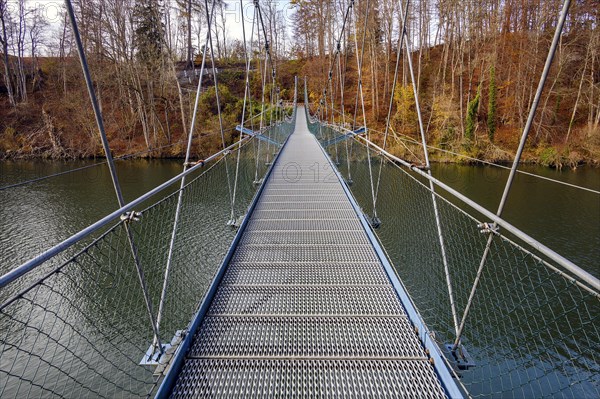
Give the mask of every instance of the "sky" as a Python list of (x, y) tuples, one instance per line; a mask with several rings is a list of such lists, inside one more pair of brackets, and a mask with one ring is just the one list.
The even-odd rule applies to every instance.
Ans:
[[(243, 9), (246, 29), (246, 36), (249, 37), (254, 9), (253, 0), (242, 0), (242, 4), (237, 0), (224, 0), (226, 7), (225, 13), (226, 21), (226, 26), (230, 40), (243, 39), (241, 19)], [(64, 1), (60, 0), (26, 0), (25, 2), (27, 9), (37, 9), (44, 17), (50, 25), (47, 37), (56, 33), (62, 21), (62, 15), (64, 8)], [(287, 36), (291, 38), (291, 17), (294, 11), (290, 4), (290, 0), (269, 0), (276, 5), (277, 9), (282, 13), (287, 22), (288, 30)], [(17, 15), (18, 11), (17, 0), (9, 0), (8, 3), (12, 15)], [(175, 5), (175, 0), (171, 0), (171, 4)], [(265, 4), (267, 1), (261, 0), (261, 4)], [(52, 52), (52, 49), (46, 49), (47, 52)]]
[[(242, 37), (241, 12), (242, 8), (239, 1), (231, 0), (224, 0), (227, 7), (226, 16), (228, 29), (231, 34), (231, 37), (235, 39), (241, 39)], [(292, 22), (291, 17), (293, 13), (293, 8), (291, 8), (289, 0), (273, 0), (270, 2), (276, 3), (277, 9), (281, 11), (287, 23), (287, 27), (291, 27)], [(243, 7), (246, 29), (248, 32), (251, 27), (253, 12), (254, 12), (253, 1), (249, 1), (243, 0)], [(260, 3), (265, 3), (264, 1)]]

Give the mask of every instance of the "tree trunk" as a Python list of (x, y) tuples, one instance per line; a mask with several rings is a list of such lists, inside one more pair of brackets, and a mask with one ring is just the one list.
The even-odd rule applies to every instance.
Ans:
[(7, 25), (8, 16), (6, 7), (7, 5), (5, 0), (0, 0), (0, 22), (2, 26), (2, 35), (0, 38), (0, 44), (2, 44), (3, 59), (4, 67), (4, 77), (9, 99), (10, 106), (16, 106), (11, 75), (10, 62), (8, 52)]

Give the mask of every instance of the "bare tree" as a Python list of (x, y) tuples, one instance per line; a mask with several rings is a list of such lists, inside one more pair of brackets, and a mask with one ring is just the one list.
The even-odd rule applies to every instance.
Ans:
[(16, 102), (14, 96), (12, 79), (8, 49), (8, 35), (7, 30), (10, 23), (10, 16), (8, 12), (8, 7), (7, 0), (0, 0), (0, 22), (2, 30), (0, 37), (0, 43), (2, 47), (4, 70), (4, 78), (9, 98), (9, 101), (12, 106), (16, 106)]

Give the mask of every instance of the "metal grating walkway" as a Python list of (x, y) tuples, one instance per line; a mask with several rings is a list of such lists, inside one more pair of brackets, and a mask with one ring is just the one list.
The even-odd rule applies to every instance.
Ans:
[(220, 397), (418, 397), (437, 398), (447, 396), (359, 219), (340, 182), (314, 136), (309, 133), (303, 108), (299, 108), (295, 131), (280, 154), (208, 310), (195, 336), (171, 396), (177, 398)]

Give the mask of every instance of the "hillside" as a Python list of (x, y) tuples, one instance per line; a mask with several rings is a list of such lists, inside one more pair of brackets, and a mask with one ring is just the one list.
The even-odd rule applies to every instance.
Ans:
[[(53, 158), (82, 158), (103, 156), (90, 106), (77, 59), (40, 58), (35, 86), (30, 89), (27, 102), (11, 107), (5, 95), (0, 94), (0, 158), (40, 157)], [(438, 47), (430, 50), (422, 60), (420, 98), (430, 144), (450, 152), (434, 151), (432, 159), (443, 162), (469, 162), (468, 158), (453, 155), (449, 152), (494, 162), (509, 162), (517, 146), (526, 109), (520, 115), (512, 114), (510, 108), (515, 102), (509, 96), (513, 84), (507, 75), (514, 64), (505, 65), (504, 60), (497, 60), (495, 68), (498, 103), (498, 126), (492, 143), (486, 126), (489, 100), (489, 70), (476, 67), (471, 76), (471, 92), (462, 93), (463, 106), (480, 90), (481, 95), (476, 115), (476, 126), (473, 138), (468, 141), (461, 132), (461, 119), (458, 92), (439, 92), (435, 78), (436, 68), (445, 49)], [(198, 77), (180, 63), (163, 84), (159, 103), (155, 104), (154, 127), (148, 140), (137, 109), (133, 109), (110, 72), (111, 66), (94, 68), (95, 81), (104, 114), (111, 147), (116, 156), (135, 154), (140, 157), (180, 157), (184, 154), (187, 129), (183, 129), (178, 84), (184, 98), (185, 112), (189, 115), (195, 93)], [(537, 119), (523, 160), (551, 166), (574, 166), (584, 164), (600, 165), (600, 132), (578, 114), (572, 127), (570, 137), (565, 141), (565, 133), (568, 129), (574, 103), (570, 65), (565, 65), (563, 78), (553, 83), (551, 98), (543, 101), (546, 109), (540, 109), (541, 114), (552, 114), (550, 123), (542, 124)], [(412, 86), (400, 86), (396, 90), (392, 121), (393, 137), (391, 151), (402, 157), (412, 157), (408, 147), (414, 152), (419, 151), (409, 138), (419, 140)], [(241, 62), (228, 62), (217, 66), (226, 131), (226, 141), (231, 142), (232, 127), (239, 121), (245, 73)], [(204, 87), (200, 104), (200, 118), (197, 131), (203, 137), (197, 140), (194, 149), (197, 156), (206, 155), (221, 147), (212, 77), (209, 72), (204, 78)], [(319, 99), (317, 87), (324, 79), (316, 73), (322, 61), (313, 58), (280, 63), (279, 80), (291, 87), (295, 73), (308, 76), (311, 97), (315, 103)], [(367, 118), (376, 141), (382, 142), (382, 135), (376, 131), (384, 131), (387, 108), (381, 104), (378, 113), (374, 108), (367, 89)], [(357, 82), (350, 80), (347, 89), (345, 109), (353, 109)], [(254, 93), (260, 92), (260, 82), (253, 82)], [(291, 97), (291, 89), (282, 91), (283, 98)], [(6, 93), (6, 87), (0, 84), (0, 93)], [(574, 64), (581, 61), (576, 58), (570, 62)], [(419, 54), (413, 54), (417, 63)], [(348, 112), (349, 121), (354, 116)]]

